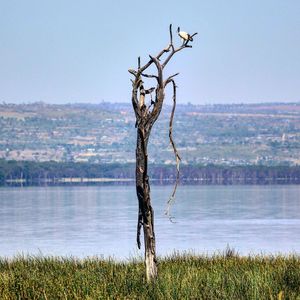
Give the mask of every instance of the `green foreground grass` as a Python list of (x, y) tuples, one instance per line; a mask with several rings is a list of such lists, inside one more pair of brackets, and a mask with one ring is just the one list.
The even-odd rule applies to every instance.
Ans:
[(83, 259), (52, 257), (16, 257), (12, 259), (0, 258), (0, 299), (300, 299), (300, 257), (295, 255), (285, 256), (257, 256), (241, 257), (230, 251), (226, 253), (212, 256), (195, 256), (191, 254), (175, 254), (169, 257), (159, 258), (159, 275), (155, 284), (147, 284), (145, 280), (143, 261), (132, 259), (126, 262), (117, 262), (110, 259), (106, 260), (99, 258), (89, 258)]

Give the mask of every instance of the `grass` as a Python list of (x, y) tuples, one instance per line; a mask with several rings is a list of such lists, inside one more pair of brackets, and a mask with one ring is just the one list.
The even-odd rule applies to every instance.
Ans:
[(252, 256), (246, 257), (238, 256), (234, 251), (230, 250), (225, 253), (211, 256), (197, 256), (190, 254), (175, 254), (171, 256), (159, 259), (159, 276), (155, 284), (147, 284), (144, 275), (144, 266), (142, 261), (133, 259), (127, 262), (117, 262), (109, 259), (105, 260), (98, 258), (87, 258), (82, 260), (74, 258), (50, 257), (16, 257), (12, 259), (0, 258), (0, 299), (275, 299), (300, 299), (300, 257), (295, 255), (285, 256)]

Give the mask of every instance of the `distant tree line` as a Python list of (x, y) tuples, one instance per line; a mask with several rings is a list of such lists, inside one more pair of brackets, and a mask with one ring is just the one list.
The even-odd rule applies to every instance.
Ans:
[[(20, 161), (12, 161), (0, 160), (0, 184), (5, 185), (7, 181), (21, 180), (29, 184), (48, 182), (54, 182), (58, 179), (65, 178), (96, 178), (131, 179), (135, 179), (135, 164), (98, 164), (65, 162), (56, 162), (52, 161), (46, 162)], [(201, 184), (234, 184), (238, 183), (255, 184), (290, 183), (300, 184), (300, 166), (263, 166), (259, 165), (245, 166), (189, 165), (183, 165), (180, 170), (181, 182), (183, 183), (187, 182)], [(170, 182), (174, 181), (176, 176), (176, 168), (172, 165), (149, 165), (149, 173), (151, 180), (159, 183)]]

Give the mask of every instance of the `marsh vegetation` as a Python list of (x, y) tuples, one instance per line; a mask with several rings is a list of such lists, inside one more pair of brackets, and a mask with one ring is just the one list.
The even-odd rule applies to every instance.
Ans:
[(0, 299), (7, 299), (300, 299), (300, 257), (296, 255), (284, 256), (249, 256), (245, 257), (237, 255), (234, 250), (228, 249), (224, 253), (211, 256), (196, 256), (192, 254), (178, 254), (158, 259), (159, 275), (155, 284), (147, 283), (145, 277), (142, 259), (131, 259), (125, 262), (119, 262), (112, 260), (104, 260), (100, 258), (89, 258), (83, 259), (55, 257), (16, 257), (12, 259), (0, 258)]

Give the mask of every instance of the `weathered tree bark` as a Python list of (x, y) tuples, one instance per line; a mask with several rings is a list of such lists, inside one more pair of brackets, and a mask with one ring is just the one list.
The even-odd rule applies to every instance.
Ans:
[(149, 180), (147, 168), (148, 159), (147, 152), (147, 145), (148, 139), (150, 132), (146, 132), (144, 126), (139, 126), (143, 128), (138, 128), (137, 135), (136, 163), (136, 189), (139, 205), (139, 210), (137, 234), (137, 242), (140, 249), (140, 234), (141, 226), (143, 226), (144, 235), (145, 253), (146, 277), (148, 281), (150, 281), (157, 276), (156, 255), (155, 243), (154, 222), (154, 214), (153, 209), (151, 205), (150, 190)]
[[(137, 135), (136, 158), (136, 190), (138, 199), (139, 207), (137, 230), (137, 242), (139, 249), (141, 245), (140, 236), (141, 227), (143, 226), (145, 250), (145, 257), (146, 275), (147, 281), (151, 281), (157, 277), (156, 247), (155, 241), (154, 222), (154, 212), (151, 204), (150, 189), (148, 170), (148, 154), (147, 149), (149, 137), (154, 120), (151, 121), (144, 106), (141, 110), (141, 117), (137, 121)], [(157, 112), (157, 118), (160, 113), (161, 107)], [(160, 93), (160, 97), (164, 97), (163, 93)], [(161, 103), (164, 101), (161, 98)]]
[[(178, 154), (172, 138), (172, 122), (174, 115), (176, 100), (176, 85), (173, 78), (179, 73), (169, 76), (166, 80), (163, 80), (163, 70), (174, 54), (182, 49), (193, 47), (188, 44), (190, 40), (184, 41), (180, 47), (176, 49), (174, 48), (172, 34), (172, 26), (171, 24), (169, 29), (170, 35), (170, 44), (155, 57), (150, 56), (150, 60), (143, 66), (141, 66), (140, 58), (138, 58), (138, 66), (137, 70), (130, 69), (129, 72), (135, 77), (132, 81), (132, 103), (136, 118), (137, 137), (136, 154), (136, 190), (138, 202), (137, 245), (141, 247), (140, 235), (142, 226), (144, 234), (145, 254), (146, 277), (148, 282), (156, 279), (157, 274), (156, 248), (154, 226), (154, 212), (151, 203), (149, 178), (148, 173), (148, 154), (147, 150), (148, 142), (152, 127), (160, 115), (165, 95), (164, 92), (165, 88), (169, 83), (173, 83), (173, 98), (174, 104), (171, 116), (169, 133), (170, 141), (175, 153), (178, 175), (179, 173), (179, 162), (180, 158)], [(143, 83), (142, 77), (156, 80), (156, 86), (146, 90)], [(153, 64), (156, 66), (157, 74), (147, 74), (143, 73)], [(147, 106), (146, 95), (150, 95), (151, 99), (151, 103)], [(169, 53), (163, 62), (159, 61), (165, 53)], [(174, 198), (178, 180), (176, 180), (176, 184), (173, 192), (171, 198)], [(155, 90), (155, 101), (152, 100), (152, 94)], [(198, 33), (196, 33), (190, 36), (192, 37)]]

